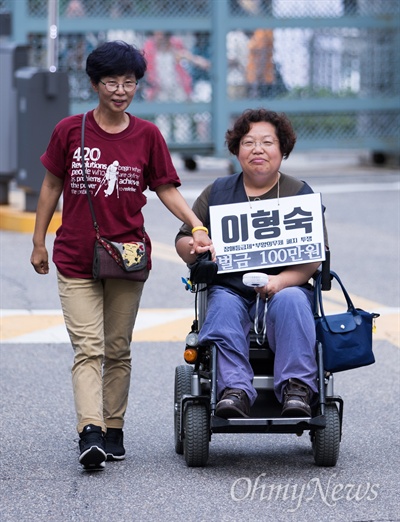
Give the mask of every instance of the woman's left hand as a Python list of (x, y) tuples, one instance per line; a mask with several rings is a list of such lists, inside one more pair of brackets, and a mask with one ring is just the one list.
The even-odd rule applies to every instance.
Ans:
[(268, 283), (264, 287), (256, 289), (256, 292), (261, 294), (264, 299), (269, 298), (285, 288), (295, 286), (300, 286), (305, 284), (312, 276), (318, 268), (320, 264), (318, 261), (314, 263), (308, 263), (300, 265), (296, 265), (288, 267), (283, 270), (277, 275), (269, 275)]
[(268, 275), (268, 282), (264, 287), (255, 288), (255, 291), (261, 295), (264, 300), (271, 297), (284, 288), (280, 277), (278, 276)]

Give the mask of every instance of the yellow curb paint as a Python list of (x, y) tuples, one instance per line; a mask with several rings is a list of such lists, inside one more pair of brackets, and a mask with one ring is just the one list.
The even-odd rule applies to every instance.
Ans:
[(56, 315), (20, 315), (16, 314), (5, 317), (0, 317), (0, 340), (3, 342), (13, 338), (34, 332), (36, 332), (64, 324), (63, 315), (54, 316)]
[[(9, 231), (25, 233), (33, 233), (34, 229), (36, 213), (32, 212), (23, 212), (13, 209), (8, 206), (0, 206), (0, 229)], [(56, 212), (51, 221), (48, 230), (49, 233), (55, 233), (61, 224), (61, 212)]]
[(192, 321), (190, 318), (184, 318), (169, 323), (157, 326), (156, 324), (153, 327), (141, 330), (134, 330), (132, 338), (133, 342), (184, 342), (189, 331), (190, 333)]
[[(194, 316), (191, 314), (191, 310), (183, 309), (141, 309), (140, 313), (146, 322), (134, 330), (132, 338), (134, 342), (184, 342), (190, 330)], [(64, 324), (61, 310), (56, 314), (46, 310), (38, 311), (40, 313), (30, 314), (12, 313), (12, 310), (8, 310), (6, 315), (0, 316), (0, 342), (15, 342), (16, 338), (43, 331), (44, 337), (47, 330)], [(380, 310), (382, 314), (376, 321), (376, 331), (373, 335), (374, 341), (387, 341), (400, 349), (400, 315), (390, 309), (374, 306), (371, 310)], [(326, 302), (326, 314), (335, 313), (344, 309), (337, 309), (337, 305)], [(167, 319), (170, 313), (174, 314), (182, 312), (187, 316), (177, 319)], [(69, 342), (65, 331), (65, 342)], [(25, 339), (23, 343), (29, 342)]]
[(176, 263), (180, 265), (185, 269), (185, 266), (182, 260), (178, 255), (176, 251), (174, 246), (169, 245), (152, 240), (152, 248), (153, 246), (152, 254), (155, 257), (167, 261)]
[(392, 314), (390, 315), (383, 315), (376, 319), (376, 331), (373, 335), (373, 340), (385, 340), (396, 346), (400, 349), (400, 318), (398, 314)]

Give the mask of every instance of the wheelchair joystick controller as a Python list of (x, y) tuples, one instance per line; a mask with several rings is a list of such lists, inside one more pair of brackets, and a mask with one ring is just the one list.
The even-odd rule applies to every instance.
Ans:
[(250, 272), (243, 275), (242, 281), (244, 285), (255, 288), (265, 286), (268, 282), (268, 275), (264, 273), (258, 272)]
[[(255, 314), (254, 319), (254, 332), (256, 336), (257, 343), (261, 346), (265, 343), (267, 327), (266, 321), (267, 309), (267, 302), (265, 302), (264, 307), (263, 319), (260, 328), (259, 319), (260, 316), (259, 311), (260, 299), (260, 295), (261, 294), (257, 293)], [(254, 288), (259, 288), (265, 286), (268, 282), (268, 275), (264, 273), (258, 272), (251, 272), (243, 274), (242, 281), (244, 285)]]

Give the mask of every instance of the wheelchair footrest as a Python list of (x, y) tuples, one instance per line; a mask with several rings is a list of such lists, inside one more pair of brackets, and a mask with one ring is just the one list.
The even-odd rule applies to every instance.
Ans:
[(267, 418), (238, 418), (224, 419), (213, 415), (211, 418), (211, 431), (215, 433), (300, 433), (307, 430), (323, 429), (326, 425), (325, 416), (312, 417), (301, 417), (291, 418), (287, 417)]

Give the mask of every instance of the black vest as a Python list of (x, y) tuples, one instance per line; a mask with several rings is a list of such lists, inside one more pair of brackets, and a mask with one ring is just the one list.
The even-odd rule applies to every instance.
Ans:
[[(239, 203), (248, 201), (243, 182), (243, 174), (239, 173), (226, 177), (216, 179), (212, 186), (208, 202), (210, 206), (226, 204)], [(224, 274), (218, 274), (214, 277), (213, 284), (224, 286), (230, 288), (242, 296), (251, 299), (256, 299), (256, 294), (253, 288), (245, 286), (242, 282), (243, 272), (233, 272)], [(303, 181), (302, 187), (294, 193), (287, 193), (290, 191), (281, 191), (280, 196), (285, 197), (314, 193), (309, 185)], [(276, 267), (267, 269), (257, 269), (257, 271), (266, 273), (270, 275), (278, 275), (285, 267)], [(208, 214), (208, 223), (204, 224), (210, 229), (210, 218)]]

